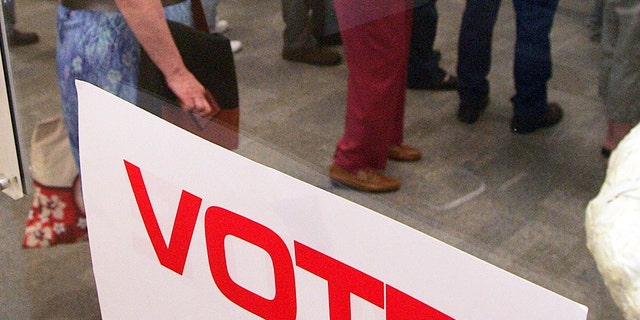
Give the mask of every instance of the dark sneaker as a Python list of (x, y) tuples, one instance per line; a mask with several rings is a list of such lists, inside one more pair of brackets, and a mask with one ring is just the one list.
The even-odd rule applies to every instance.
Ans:
[(447, 73), (438, 83), (431, 83), (427, 84), (421, 83), (415, 83), (418, 81), (409, 81), (407, 87), (410, 89), (424, 90), (441, 91), (449, 91), (457, 89), (458, 82), (458, 78), (451, 74)]
[(335, 33), (322, 36), (317, 38), (319, 45), (324, 46), (337, 46), (342, 45), (342, 40), (341, 36), (339, 32)]
[(339, 65), (342, 59), (341, 55), (327, 48), (318, 46), (313, 47), (305, 48), (297, 50), (285, 50), (282, 55), (285, 60), (296, 62), (300, 62), (320, 66), (332, 66)]
[(473, 124), (478, 120), (480, 115), (484, 112), (487, 107), (489, 103), (489, 99), (487, 95), (485, 97), (479, 105), (461, 104), (460, 103), (457, 115), (457, 119), (461, 122), (468, 124)]
[(8, 42), (10, 46), (23, 46), (33, 44), (38, 42), (39, 41), (39, 37), (36, 33), (30, 32), (22, 32), (17, 30), (13, 30), (15, 31), (9, 36), (8, 37)]
[(539, 129), (550, 127), (560, 122), (563, 116), (563, 111), (559, 104), (553, 102), (548, 104), (547, 110), (544, 113), (541, 119), (534, 121), (530, 119), (518, 119), (514, 116), (511, 123), (511, 130), (515, 133), (522, 134), (526, 134), (531, 133)]

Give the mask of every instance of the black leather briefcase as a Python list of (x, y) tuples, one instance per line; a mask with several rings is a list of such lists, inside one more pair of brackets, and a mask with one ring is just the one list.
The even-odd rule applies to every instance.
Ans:
[(188, 113), (183, 112), (177, 104), (177, 98), (169, 88), (161, 72), (153, 63), (145, 52), (141, 50), (140, 66), (138, 86), (140, 90), (137, 103), (141, 107), (184, 129), (210, 141), (229, 149), (237, 149), (239, 137), (239, 106), (238, 87), (233, 55), (229, 40), (224, 36), (206, 33), (172, 21), (168, 21), (169, 28), (186, 66), (194, 75), (211, 93), (221, 109), (217, 116), (210, 122)]

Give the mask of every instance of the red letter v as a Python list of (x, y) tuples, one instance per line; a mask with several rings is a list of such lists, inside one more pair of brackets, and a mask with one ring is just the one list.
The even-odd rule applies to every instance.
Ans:
[(161, 231), (151, 204), (147, 190), (141, 174), (140, 168), (125, 160), (124, 162), (134, 195), (149, 237), (159, 260), (160, 264), (168, 268), (181, 275), (184, 269), (185, 264), (202, 199), (194, 195), (183, 190), (176, 215), (169, 245), (167, 246)]

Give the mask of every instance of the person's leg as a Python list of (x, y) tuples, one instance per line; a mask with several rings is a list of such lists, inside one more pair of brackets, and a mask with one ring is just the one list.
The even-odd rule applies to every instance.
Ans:
[(327, 3), (323, 0), (308, 0), (311, 8), (311, 27), (313, 38), (317, 39), (325, 33), (325, 16), (327, 8)]
[(311, 8), (305, 0), (282, 0), (282, 13), (285, 27), (283, 34), (283, 51), (293, 51), (305, 48), (316, 46), (315, 40), (311, 35), (311, 28), (309, 14)]
[(2, 0), (2, 7), (4, 16), (6, 31), (9, 46), (22, 46), (36, 43), (39, 41), (39, 37), (36, 33), (32, 32), (23, 32), (15, 29), (16, 19), (15, 4), (15, 0)]
[(9, 38), (14, 31), (14, 27), (16, 23), (15, 7), (15, 3), (14, 0), (2, 0), (2, 7), (5, 21), (6, 29), (6, 33)]
[(601, 153), (603, 157), (608, 158), (618, 145), (626, 136), (633, 128), (637, 123), (637, 119), (635, 122), (625, 121), (618, 121), (611, 119), (607, 119), (607, 130), (605, 138), (601, 149)]
[(313, 35), (320, 45), (332, 46), (333, 45), (341, 45), (341, 39), (338, 24), (334, 7), (332, 0), (312, 0), (312, 9)]
[(325, 18), (325, 35), (338, 34), (339, 36), (339, 27), (338, 23), (337, 16), (333, 0), (324, 0)]
[(349, 70), (345, 130), (344, 135), (337, 146), (334, 163), (347, 171), (354, 172), (359, 169), (368, 168), (385, 170), (390, 145), (398, 145), (402, 144), (403, 121), (406, 86), (406, 72), (410, 34), (409, 30), (411, 18), (406, 12), (397, 13), (347, 29), (342, 28), (342, 16), (351, 13), (338, 6), (339, 1), (335, 2), (341, 29), (344, 49)]
[[(229, 27), (227, 20), (217, 20), (217, 8), (220, 0), (203, 0), (201, 1), (208, 27), (210, 33), (223, 33), (227, 31)], [(230, 45), (233, 53), (237, 53), (242, 49), (243, 45), (241, 41), (237, 40), (230, 40)]]
[(206, 20), (207, 20), (207, 24), (211, 33), (215, 33), (216, 29), (217, 15), (217, 9), (219, 2), (219, 0), (201, 0), (202, 5)]
[(600, 43), (600, 49), (602, 55), (599, 78), (599, 95), (605, 100), (607, 99), (606, 95), (609, 93), (609, 82), (611, 75), (611, 71), (616, 43), (618, 35), (618, 27), (615, 1), (607, 0), (603, 9), (603, 14), (602, 37)]
[[(516, 93), (511, 100), (514, 106), (514, 120), (511, 127), (515, 132), (526, 133), (557, 123), (560, 119), (555, 119), (556, 116), (561, 117), (561, 112), (556, 105), (549, 106), (547, 98), (547, 83), (552, 74), (551, 45), (549, 35), (551, 31), (558, 0), (514, 0), (514, 7), (516, 14), (517, 29), (514, 65), (514, 76)], [(547, 119), (552, 111), (554, 117)], [(559, 116), (554, 114), (560, 112)]]
[(408, 87), (416, 89), (425, 89), (434, 88), (441, 84), (447, 73), (439, 66), (440, 56), (433, 49), (437, 31), (438, 14), (435, 0), (423, 0), (413, 8), (413, 18), (411, 40), (409, 55), (408, 78)]
[(640, 115), (640, 36), (640, 2), (636, 0), (629, 0), (625, 1), (616, 1), (615, 7), (608, 9), (614, 17), (612, 21), (607, 22), (608, 31), (607, 50), (603, 42), (603, 60), (606, 60), (607, 67), (607, 86), (603, 87), (605, 105), (607, 105), (606, 113), (609, 119), (620, 121), (636, 122)]
[[(75, 79), (86, 81), (99, 86), (108, 91), (121, 94), (131, 102), (135, 102), (135, 89), (130, 76), (137, 76), (136, 72), (126, 72), (132, 69), (137, 70), (138, 56), (137, 45), (127, 39), (135, 39), (120, 14), (113, 12), (105, 14), (97, 11), (77, 10), (70, 10), (59, 4), (57, 21), (58, 33), (56, 52), (57, 74), (62, 103), (62, 109), (72, 151), (75, 161), (79, 166), (78, 119), (78, 103), (75, 85)], [(120, 41), (108, 43), (100, 36), (106, 30), (118, 35)], [(134, 51), (128, 50), (129, 55), (121, 49), (129, 46), (137, 49)], [(131, 33), (129, 37), (120, 37), (120, 35), (127, 32)]]
[(191, 2), (188, 0), (181, 3), (176, 4), (164, 7), (165, 19), (181, 23), (185, 25), (193, 27), (194, 23), (193, 15), (191, 9)]
[(603, 66), (600, 91), (603, 97), (608, 127), (607, 134), (603, 143), (603, 155), (607, 156), (619, 143), (640, 120), (640, 55), (640, 18), (638, 14), (640, 10), (640, 2), (636, 0), (628, 1), (607, 1), (605, 18), (603, 25), (603, 35), (601, 44), (603, 55)]
[(590, 39), (593, 41), (599, 41), (601, 37), (603, 20), (604, 0), (593, 0), (592, 6), (591, 10), (589, 14), (587, 23), (590, 33)]
[(283, 17), (285, 24), (285, 29), (283, 33), (283, 46), (282, 55), (285, 60), (304, 63), (321, 66), (331, 66), (340, 64), (341, 60), (341, 55), (327, 48), (318, 46), (318, 41), (311, 35), (311, 20), (309, 14), (312, 5), (306, 0), (282, 0), (282, 7)]
[[(412, 14), (403, 1), (391, 0), (381, 3), (381, 7), (373, 8), (365, 1), (338, 0), (335, 4), (349, 70), (345, 130), (344, 135), (337, 145), (333, 164), (330, 170), (330, 177), (333, 181), (367, 192), (386, 192), (399, 190), (401, 181), (383, 174), (391, 145), (401, 145), (402, 138), (408, 55)], [(377, 10), (388, 12), (383, 14)]]
[[(78, 139), (77, 103), (77, 94), (74, 82), (81, 65), (73, 67), (74, 56), (79, 56), (79, 51), (74, 42), (77, 32), (83, 28), (84, 24), (81, 19), (70, 10), (62, 5), (58, 5), (57, 18), (57, 33), (56, 56), (57, 79), (62, 102), (62, 111), (71, 146), (71, 149), (76, 163), (79, 168), (79, 159), (78, 150), (79, 146)], [(81, 62), (81, 59), (76, 61)]]
[(488, 104), (489, 84), (487, 77), (490, 72), (493, 30), (500, 7), (500, 0), (467, 0), (461, 23), (458, 46), (458, 63), (457, 68), (458, 84), (457, 89), (460, 101), (458, 113), (458, 120), (470, 124), (475, 122)]

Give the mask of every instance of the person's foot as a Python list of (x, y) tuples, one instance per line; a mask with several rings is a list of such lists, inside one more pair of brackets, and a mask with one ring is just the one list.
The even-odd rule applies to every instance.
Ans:
[(216, 23), (214, 30), (210, 31), (213, 33), (221, 34), (227, 31), (228, 31), (229, 25), (227, 21), (225, 20), (217, 20)]
[(341, 55), (327, 48), (318, 46), (306, 48), (295, 50), (283, 50), (282, 56), (284, 59), (289, 61), (305, 63), (318, 66), (332, 66), (339, 65), (342, 59)]
[(398, 161), (409, 162), (421, 160), (422, 156), (421, 152), (417, 149), (409, 146), (403, 145), (396, 145), (390, 147), (388, 154), (388, 158), (392, 160)]
[(397, 179), (389, 177), (377, 170), (371, 168), (358, 170), (356, 173), (351, 173), (334, 164), (330, 169), (330, 179), (335, 182), (357, 190), (376, 193), (389, 192), (399, 190), (401, 182)]
[(520, 119), (514, 116), (511, 123), (511, 130), (515, 133), (522, 134), (526, 134), (531, 133), (539, 129), (550, 127), (560, 122), (563, 116), (563, 111), (559, 104), (553, 102), (548, 104), (547, 110), (545, 111), (540, 119)]
[(438, 83), (432, 84), (417, 84), (409, 82), (407, 87), (410, 89), (426, 90), (441, 91), (448, 91), (457, 89), (458, 79), (457, 77), (451, 74), (447, 73)]
[(318, 42), (319, 45), (324, 46), (337, 46), (342, 45), (342, 40), (341, 36), (339, 32), (336, 32), (336, 33), (325, 35), (317, 38)]
[(604, 158), (609, 158), (613, 151), (617, 146), (632, 129), (634, 124), (630, 122), (621, 122), (612, 120), (608, 120), (607, 125), (607, 134), (602, 146), (601, 153)]
[(438, 83), (427, 88), (427, 89), (432, 90), (441, 91), (456, 90), (457, 88), (458, 81), (457, 77), (451, 74), (447, 73), (442, 80)]
[(8, 42), (9, 46), (23, 46), (33, 44), (39, 42), (39, 37), (36, 33), (32, 32), (23, 32), (14, 29), (13, 33), (8, 36)]
[(237, 40), (230, 40), (230, 44), (232, 52), (235, 53), (239, 52), (243, 47), (243, 45), (241, 41)]
[(457, 118), (459, 121), (467, 124), (472, 124), (476, 122), (487, 107), (489, 103), (489, 97), (485, 96), (481, 103), (477, 105), (461, 103), (460, 104), (458, 109)]

